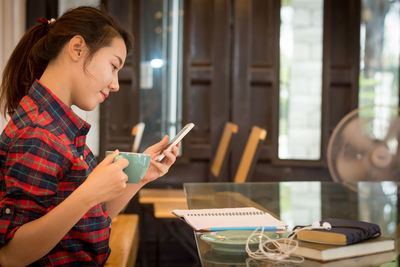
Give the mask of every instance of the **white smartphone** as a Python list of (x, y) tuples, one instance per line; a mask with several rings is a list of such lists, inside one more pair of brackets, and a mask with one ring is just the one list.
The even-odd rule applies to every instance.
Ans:
[[(192, 123), (188, 123), (182, 129), (171, 141), (164, 150), (170, 151), (172, 148), (174, 146), (180, 142), (183, 138), (195, 125)], [(160, 154), (156, 160), (160, 161), (166, 156), (163, 154), (164, 153)]]

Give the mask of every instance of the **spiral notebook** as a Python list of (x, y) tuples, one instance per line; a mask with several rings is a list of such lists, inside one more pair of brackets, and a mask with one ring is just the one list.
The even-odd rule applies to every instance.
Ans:
[(266, 230), (273, 231), (287, 230), (287, 225), (283, 222), (277, 219), (270, 214), (253, 207), (245, 207), (243, 208), (233, 208), (211, 209), (180, 210), (173, 210), (172, 213), (178, 217), (182, 218), (187, 223), (194, 229), (197, 231), (211, 231), (234, 230), (250, 230), (262, 227)]

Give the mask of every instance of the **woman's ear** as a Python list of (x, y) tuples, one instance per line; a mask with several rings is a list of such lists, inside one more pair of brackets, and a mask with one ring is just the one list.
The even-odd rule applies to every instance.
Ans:
[(68, 44), (68, 53), (71, 58), (73, 61), (77, 61), (81, 60), (85, 56), (87, 49), (87, 47), (85, 41), (82, 36), (78, 35), (75, 35), (75, 36), (71, 38)]

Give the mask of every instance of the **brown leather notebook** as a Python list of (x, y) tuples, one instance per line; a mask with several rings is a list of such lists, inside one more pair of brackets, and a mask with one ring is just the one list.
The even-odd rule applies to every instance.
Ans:
[(380, 236), (381, 232), (379, 225), (367, 222), (351, 220), (341, 219), (327, 219), (321, 221), (330, 223), (332, 228), (329, 230), (322, 229), (302, 230), (297, 233), (297, 239), (305, 241), (325, 244), (340, 245), (347, 245), (360, 242), (367, 239), (374, 238)]

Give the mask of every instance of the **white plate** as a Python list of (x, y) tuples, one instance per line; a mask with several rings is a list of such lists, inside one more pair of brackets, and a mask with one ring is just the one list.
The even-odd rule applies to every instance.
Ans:
[[(230, 253), (246, 253), (245, 249), (247, 240), (249, 236), (253, 233), (253, 230), (230, 230), (226, 231), (219, 231), (202, 234), (200, 238), (211, 245), (213, 249), (221, 252)], [(259, 245), (259, 240), (257, 236), (254, 236), (249, 242), (250, 248), (253, 250)], [(273, 238), (278, 235), (274, 232), (269, 233), (263, 232)]]

